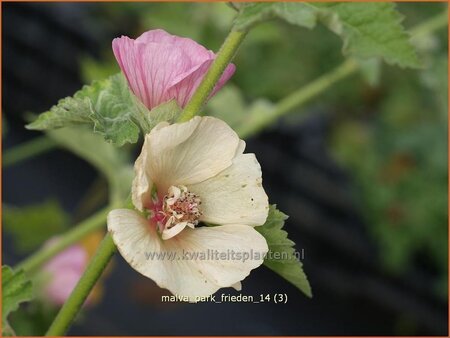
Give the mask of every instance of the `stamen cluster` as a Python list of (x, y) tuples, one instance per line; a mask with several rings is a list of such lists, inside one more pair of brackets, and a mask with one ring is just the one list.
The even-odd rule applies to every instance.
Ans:
[(171, 186), (169, 189), (168, 194), (164, 197), (163, 210), (167, 220), (165, 224), (166, 229), (170, 228), (176, 224), (182, 222), (187, 222), (189, 227), (193, 228), (198, 225), (199, 219), (202, 214), (200, 210), (201, 201), (199, 197), (193, 193), (188, 191), (188, 189), (184, 186)]

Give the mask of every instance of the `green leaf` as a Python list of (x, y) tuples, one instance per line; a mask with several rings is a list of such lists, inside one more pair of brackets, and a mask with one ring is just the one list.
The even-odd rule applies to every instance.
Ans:
[(287, 238), (288, 234), (283, 228), (285, 220), (289, 217), (276, 208), (276, 205), (271, 205), (269, 211), (268, 217), (264, 225), (256, 227), (254, 228), (265, 237), (269, 247), (269, 252), (263, 264), (281, 276), (301, 290), (307, 297), (312, 297), (312, 293), (310, 285), (302, 268), (302, 264), (295, 256), (294, 242)]
[(17, 310), (20, 303), (28, 301), (32, 299), (33, 293), (31, 281), (27, 279), (23, 271), (14, 271), (8, 266), (2, 266), (2, 321), (3, 335), (13, 335), (14, 333), (7, 320), (10, 313)]
[(27, 253), (36, 249), (49, 238), (62, 232), (69, 226), (69, 217), (56, 200), (49, 200), (42, 203), (24, 207), (15, 207), (7, 205), (3, 205), (3, 229), (12, 236), (13, 243), (18, 252), (23, 253)]
[(386, 2), (368, 3), (315, 3), (311, 5), (321, 9), (321, 20), (325, 25), (342, 38), (344, 42), (343, 51), (345, 55), (351, 55), (363, 59), (367, 59), (373, 57), (382, 57), (388, 64), (395, 64), (401, 67), (411, 67), (415, 68), (420, 66), (419, 60), (414, 47), (410, 41), (410, 37), (401, 24), (403, 17), (395, 8), (395, 4)]
[(401, 25), (402, 17), (393, 4), (380, 2), (368, 3), (317, 3), (294, 2), (290, 3), (249, 3), (242, 7), (235, 21), (235, 29), (244, 30), (259, 22), (273, 18), (279, 18), (296, 25), (308, 28), (314, 28), (318, 20), (343, 39), (343, 54), (361, 59), (367, 59), (375, 57), (383, 58), (388, 64), (394, 64), (404, 67), (419, 67), (420, 65), (415, 49), (409, 40), (409, 36)]
[(30, 303), (25, 307), (11, 314), (8, 319), (9, 323), (14, 329), (16, 336), (45, 336), (46, 332), (52, 323), (58, 312), (59, 308), (45, 302), (36, 301)]
[(281, 18), (290, 23), (311, 29), (311, 28), (315, 27), (317, 19), (317, 11), (313, 8), (309, 7), (306, 3), (302, 3), (280, 2), (278, 3), (249, 3), (245, 4), (240, 7), (240, 12), (236, 18), (234, 24), (234, 28), (238, 30), (245, 30), (258, 23), (273, 18)]
[(90, 100), (84, 96), (84, 90), (88, 87), (86, 86), (72, 97), (67, 97), (58, 101), (57, 105), (53, 106), (50, 110), (44, 113), (40, 114), (36, 120), (26, 126), (27, 129), (36, 130), (42, 130), (58, 128), (70, 125), (83, 124), (92, 122), (89, 116), (90, 114)]
[(92, 107), (90, 117), (94, 123), (94, 131), (102, 135), (108, 141), (118, 146), (122, 146), (126, 143), (136, 143), (139, 136), (139, 123), (143, 130), (147, 129), (146, 122), (143, 117), (148, 111), (134, 96), (129, 89), (126, 80), (122, 74), (116, 74), (105, 80), (95, 83), (96, 85), (92, 87), (90, 96)]
[(118, 146), (121, 146), (126, 143), (136, 143), (139, 135), (139, 125), (144, 129), (147, 127), (145, 118), (143, 116), (149, 112), (134, 96), (130, 91), (126, 81), (122, 74), (116, 74), (104, 80), (99, 81), (95, 81), (90, 85), (85, 86), (72, 97), (68, 97), (59, 101), (57, 105), (53, 106), (49, 111), (42, 114), (33, 122), (25, 126), (29, 129), (38, 130), (46, 130), (82, 124), (87, 124), (91, 126), (107, 140)]
[(47, 112), (40, 114), (36, 120), (26, 126), (30, 130), (48, 130), (85, 124), (89, 125), (97, 133), (101, 135), (109, 142), (117, 146), (122, 146), (127, 143), (136, 143), (141, 129), (144, 133), (148, 133), (156, 124), (162, 121), (173, 121), (181, 111), (174, 100), (161, 105), (150, 111), (130, 91), (125, 77), (120, 73), (100, 81), (95, 81), (90, 85), (85, 86), (73, 96), (61, 100)]
[(182, 111), (182, 110), (178, 105), (175, 99), (170, 101), (162, 104), (154, 108), (149, 112), (148, 117), (148, 124), (150, 130), (154, 128), (158, 123), (165, 121), (171, 123), (175, 122), (178, 118)]

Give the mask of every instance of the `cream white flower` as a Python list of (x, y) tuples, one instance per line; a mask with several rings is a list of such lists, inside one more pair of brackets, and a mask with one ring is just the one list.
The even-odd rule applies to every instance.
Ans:
[[(135, 164), (135, 177), (132, 188), (132, 202), (141, 213), (127, 209), (118, 209), (110, 212), (107, 221), (109, 230), (121, 254), (134, 269), (153, 280), (161, 287), (166, 288), (176, 295), (186, 297), (193, 301), (199, 297), (211, 295), (222, 287), (240, 288), (240, 282), (255, 268), (261, 265), (268, 248), (266, 241), (253, 227), (264, 224), (268, 214), (268, 198), (262, 186), (261, 169), (254, 154), (243, 154), (245, 144), (229, 126), (221, 120), (210, 117), (196, 117), (185, 123), (173, 124), (161, 123), (146, 135), (142, 151)], [(202, 222), (216, 226), (202, 226)]]

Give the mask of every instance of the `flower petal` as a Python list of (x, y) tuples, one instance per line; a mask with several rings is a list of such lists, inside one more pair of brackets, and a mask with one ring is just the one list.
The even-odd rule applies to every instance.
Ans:
[(171, 44), (151, 42), (144, 44), (124, 36), (113, 40), (113, 51), (121, 69), (125, 75), (132, 91), (149, 109), (151, 109), (174, 98), (168, 91), (170, 84), (180, 74), (191, 71), (192, 68), (198, 67), (181, 48), (174, 48)]
[(123, 35), (122, 37), (114, 39), (112, 43), (113, 52), (120, 67), (125, 76), (132, 91), (148, 108), (149, 106), (148, 88), (144, 75), (141, 71), (142, 68), (138, 51), (135, 45), (135, 41)]
[[(238, 287), (237, 283), (241, 281), (248, 276), (251, 270), (261, 265), (268, 250), (267, 242), (263, 236), (251, 227), (244, 225), (227, 225), (208, 227), (201, 227), (194, 229), (187, 228), (174, 239), (173, 243), (182, 249), (186, 257), (195, 257), (196, 259), (186, 261), (193, 267), (197, 269), (209, 280), (221, 287)], [(202, 253), (207, 256), (202, 258)]]
[(83, 270), (79, 271), (73, 270), (69, 268), (66, 268), (52, 275), (50, 281), (47, 282), (43, 289), (45, 297), (48, 300), (52, 303), (58, 305), (63, 305), (70, 295), (77, 284), (80, 278), (83, 273)]
[[(176, 295), (190, 298), (194, 302), (196, 297), (204, 297), (212, 294), (220, 288), (234, 286), (248, 275), (251, 270), (262, 264), (264, 257), (268, 250), (266, 241), (259, 233), (252, 228), (244, 225), (230, 225), (214, 227), (204, 227), (193, 229), (187, 228), (170, 240), (162, 240), (157, 234), (155, 228), (150, 226), (144, 218), (132, 210), (118, 209), (110, 212), (108, 216), (108, 228), (121, 254), (125, 259), (135, 270), (153, 280), (161, 287), (166, 288)], [(231, 251), (246, 256), (246, 259), (233, 259), (229, 256)], [(216, 251), (218, 258), (202, 259), (199, 255), (206, 255)]]
[(236, 282), (238, 283), (233, 284), (231, 287), (235, 289), (237, 291), (241, 291), (242, 289), (242, 283), (240, 282)]
[(222, 88), (227, 81), (231, 78), (234, 73), (236, 69), (236, 66), (233, 64), (229, 64), (224, 71), (218, 82), (216, 84), (212, 92), (209, 97), (211, 98), (212, 96), (216, 94), (216, 92)]
[(175, 236), (181, 232), (188, 224), (188, 222), (180, 222), (169, 228), (166, 227), (162, 232), (162, 239), (166, 240), (171, 238)]
[(268, 198), (262, 186), (262, 175), (260, 166), (256, 159), (254, 154), (241, 154), (234, 159), (232, 165), (217, 175), (207, 180), (200, 183), (188, 186), (188, 190), (199, 196), (202, 201), (201, 210), (203, 215), (199, 218), (203, 221), (215, 224), (243, 224), (255, 226), (264, 224), (268, 214), (269, 207), (268, 202)]
[[(184, 73), (179, 75), (173, 80), (169, 89), (170, 96), (176, 97), (180, 106), (183, 107), (187, 104), (200, 84), (214, 60), (215, 56), (213, 52), (209, 59), (205, 60), (204, 62)], [(234, 64), (228, 65), (209, 97), (210, 98), (229, 80), (234, 73), (235, 69)]]
[[(216, 56), (214, 53), (191, 39), (172, 35), (159, 29), (145, 32), (135, 40), (124, 36), (114, 39), (112, 45), (114, 54), (122, 71), (125, 75), (133, 93), (150, 109), (170, 100), (175, 99), (181, 107), (185, 106), (202, 80)], [(235, 65), (229, 64), (210, 95), (214, 95), (228, 80), (235, 71)]]
[(157, 185), (158, 189), (166, 192), (171, 185), (186, 185), (198, 183), (216, 175), (223, 170), (230, 166), (237, 150), (241, 144), (238, 136), (224, 121), (211, 117), (195, 117), (188, 122), (170, 125), (165, 127), (154, 128), (146, 137), (142, 151), (147, 153), (147, 169), (151, 180)]
[(133, 204), (138, 210), (143, 211), (144, 207), (148, 206), (151, 202), (151, 193), (153, 185), (146, 171), (147, 165), (147, 152), (141, 152), (136, 161), (134, 165), (135, 175), (133, 180), (131, 192), (132, 196), (132, 200)]
[(139, 62), (138, 66), (140, 67), (138, 71), (144, 78), (143, 80), (146, 85), (146, 90), (148, 103), (147, 107), (153, 108), (176, 97), (171, 94), (168, 90), (172, 82), (179, 74), (191, 70), (195, 65), (181, 49), (177, 49), (168, 44), (152, 43), (146, 44), (138, 44)]
[(210, 59), (214, 57), (214, 53), (208, 50), (203, 46), (191, 39), (169, 34), (169, 33), (161, 29), (157, 29), (155, 30), (151, 30), (144, 33), (136, 39), (136, 42), (145, 44), (150, 43), (156, 43), (167, 44), (171, 45), (175, 48), (181, 49), (191, 60), (195, 64), (202, 64), (205, 60)]

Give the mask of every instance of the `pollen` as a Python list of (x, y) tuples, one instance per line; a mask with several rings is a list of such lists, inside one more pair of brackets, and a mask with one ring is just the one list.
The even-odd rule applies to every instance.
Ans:
[(165, 229), (170, 228), (176, 224), (182, 222), (187, 222), (187, 226), (194, 228), (199, 223), (199, 219), (202, 214), (200, 209), (201, 203), (201, 199), (195, 194), (191, 192), (184, 186), (171, 186), (168, 191), (168, 194), (164, 197), (163, 206), (163, 210), (162, 210), (166, 217)]

